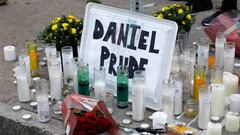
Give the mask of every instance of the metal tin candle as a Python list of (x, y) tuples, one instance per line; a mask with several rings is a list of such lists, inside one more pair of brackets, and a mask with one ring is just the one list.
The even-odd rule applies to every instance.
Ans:
[(194, 87), (193, 96), (194, 100), (197, 100), (198, 102), (199, 98), (199, 89), (202, 85), (206, 85), (206, 66), (196, 65), (194, 67)]
[(37, 44), (33, 42), (28, 42), (27, 44), (28, 48), (28, 52), (30, 57), (30, 69), (32, 77), (34, 77), (38, 76), (38, 59), (37, 48)]
[(117, 72), (117, 106), (120, 108), (127, 108), (128, 106), (128, 97), (129, 93), (127, 92), (129, 92), (128, 79), (129, 79), (128, 76), (128, 67), (126, 66), (121, 66), (123, 65), (119, 66), (118, 65)]
[(81, 63), (79, 63), (78, 66), (77, 76), (78, 80), (78, 94), (86, 95), (88, 96), (90, 95), (89, 80), (89, 71), (88, 64), (83, 62)]

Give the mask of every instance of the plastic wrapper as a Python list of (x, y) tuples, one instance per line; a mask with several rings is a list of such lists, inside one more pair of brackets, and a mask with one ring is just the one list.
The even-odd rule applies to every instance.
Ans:
[(67, 97), (62, 104), (62, 115), (66, 129), (66, 134), (69, 135), (92, 135), (102, 133), (113, 135), (118, 133), (118, 127), (116, 123), (112, 118), (110, 113), (109, 113), (107, 108), (103, 101), (101, 101), (91, 98), (90, 97), (76, 94), (74, 94)]
[(216, 36), (218, 32), (220, 32), (225, 33), (227, 37), (227, 41), (230, 42), (235, 42), (236, 46), (236, 56), (240, 56), (240, 23), (239, 19), (240, 19), (239, 13), (240, 15), (239, 11), (235, 10), (232, 10), (225, 12), (220, 15), (217, 17), (211, 22), (209, 26), (204, 29), (205, 32), (212, 41), (215, 42)]

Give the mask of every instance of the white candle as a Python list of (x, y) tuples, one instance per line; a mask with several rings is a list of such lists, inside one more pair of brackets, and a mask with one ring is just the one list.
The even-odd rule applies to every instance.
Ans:
[(216, 49), (215, 56), (216, 60), (214, 61), (216, 62), (215, 65), (222, 66), (223, 66), (224, 52), (224, 43), (226, 42), (226, 38), (224, 34), (222, 33), (218, 33), (216, 38), (215, 45)]
[(62, 85), (62, 76), (60, 75), (51, 75), (50, 79), (51, 85), (51, 89), (50, 87), (51, 93), (51, 98), (54, 99), (59, 100), (61, 99)]
[(183, 100), (182, 96), (183, 92), (182, 94), (183, 85), (182, 82), (178, 81), (175, 81), (175, 87), (174, 85), (175, 89), (175, 99), (174, 110), (174, 114), (177, 115), (181, 114), (182, 112), (182, 100)]
[[(212, 122), (209, 122), (207, 128), (207, 135), (222, 135), (222, 125), (218, 122), (214, 122), (216, 121)], [(216, 120), (219, 120), (219, 117), (216, 117)], [(212, 119), (214, 118), (213, 116)]]
[(132, 88), (132, 109), (133, 113), (132, 118), (134, 121), (140, 121), (144, 120), (145, 104), (145, 92), (146, 88), (145, 84), (141, 82), (136, 82), (138, 83), (133, 83)]
[(93, 86), (95, 94), (95, 98), (98, 99), (100, 99), (100, 94), (104, 92), (106, 89), (106, 83), (103, 81), (98, 81), (94, 82)]
[(224, 48), (224, 70), (228, 72), (233, 72), (233, 68), (235, 55), (235, 43), (231, 42), (226, 42)]
[(204, 66), (208, 67), (208, 63), (209, 49), (209, 43), (208, 39), (204, 38), (200, 38), (198, 45), (198, 64)]
[(6, 46), (2, 49), (4, 50), (4, 55), (5, 61), (14, 61), (16, 58), (16, 51), (15, 46)]
[(167, 124), (167, 113), (163, 112), (156, 112), (152, 114), (153, 125), (153, 129), (158, 129), (163, 128), (161, 127), (165, 125), (166, 122)]
[(201, 129), (207, 129), (207, 125), (210, 120), (210, 111), (211, 97), (210, 93), (204, 92), (200, 92), (199, 101), (199, 112), (198, 123), (198, 127)]
[(240, 94), (232, 94), (230, 97), (230, 110), (234, 112), (239, 112), (240, 114)]
[(226, 114), (225, 125), (225, 130), (229, 132), (238, 132), (240, 127), (240, 118), (239, 113), (229, 112)]
[(225, 96), (229, 98), (229, 96), (238, 92), (238, 83), (239, 79), (236, 75), (230, 74), (232, 75), (228, 74), (230, 75), (224, 75), (223, 79), (223, 83), (225, 87)]
[(26, 102), (30, 100), (30, 91), (27, 78), (26, 76), (18, 76), (16, 77), (17, 81), (18, 89), (19, 101), (22, 102)]
[(223, 117), (224, 115), (224, 113), (225, 109), (224, 111), (225, 97), (225, 90), (224, 85), (220, 84), (211, 84), (210, 87), (212, 94), (211, 110), (211, 115), (214, 116)]

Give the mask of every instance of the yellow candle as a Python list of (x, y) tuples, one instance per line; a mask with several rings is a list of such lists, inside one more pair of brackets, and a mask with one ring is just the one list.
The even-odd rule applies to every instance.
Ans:
[(28, 48), (30, 60), (30, 67), (31, 75), (34, 77), (38, 75), (38, 60), (37, 56), (38, 58), (37, 53), (37, 44), (32, 42), (28, 43), (26, 44), (28, 44)]
[(199, 99), (199, 91), (200, 87), (206, 84), (206, 68), (205, 66), (195, 65), (194, 68), (194, 87), (193, 96), (194, 100), (198, 101)]

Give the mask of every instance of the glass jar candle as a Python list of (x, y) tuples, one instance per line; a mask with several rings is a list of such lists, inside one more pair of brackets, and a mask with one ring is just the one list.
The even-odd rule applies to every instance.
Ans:
[(233, 69), (235, 56), (235, 43), (233, 42), (226, 42), (224, 46), (224, 71), (233, 73)]
[(94, 74), (94, 79), (93, 86), (96, 100), (97, 99), (99, 99), (101, 93), (102, 93), (107, 90), (106, 89), (105, 74), (105, 68), (102, 66), (96, 66), (98, 67), (94, 67), (94, 71), (93, 76)]
[(30, 66), (31, 76), (34, 77), (38, 76), (38, 59), (37, 48), (37, 44), (33, 42), (29, 42), (27, 43), (28, 47), (28, 51), (30, 59)]
[(206, 67), (204, 66), (199, 65), (195, 65), (194, 68), (194, 87), (193, 96), (194, 100), (198, 101), (199, 99), (199, 89), (202, 85), (206, 85)]
[(184, 110), (185, 114), (185, 116), (191, 118), (192, 118), (196, 117), (198, 113), (197, 108), (197, 102), (193, 100), (188, 100), (185, 105), (185, 110), (184, 108), (185, 112)]
[(132, 84), (132, 109), (133, 113), (132, 118), (134, 121), (142, 121), (144, 120), (145, 104), (145, 93), (146, 89), (145, 78), (145, 71), (141, 70), (137, 70), (134, 72), (134, 76)]
[(78, 94), (90, 96), (90, 92), (89, 79), (89, 68), (87, 63), (83, 62), (81, 63), (79, 63), (78, 66), (77, 76), (78, 80)]
[(215, 67), (211, 68), (211, 83), (223, 83), (223, 70), (224, 72), (223, 66), (213, 66)]
[(216, 58), (215, 63), (216, 61), (215, 65), (219, 66), (223, 66), (224, 56), (224, 45), (226, 42), (226, 35), (224, 33), (220, 32), (218, 32), (216, 37), (215, 44), (216, 49), (215, 50), (215, 60)]
[(71, 74), (72, 74), (72, 70), (68, 70), (71, 69), (72, 69), (72, 61), (71, 61), (73, 57), (73, 51), (71, 46), (66, 46), (62, 47), (62, 63), (63, 67), (64, 79), (64, 84), (69, 85), (67, 84), (72, 83), (73, 79), (72, 81)]
[(216, 116), (212, 116), (214, 117), (211, 117), (211, 121), (208, 123), (207, 130), (207, 135), (222, 135), (222, 126), (220, 122), (220, 118)]
[(127, 108), (128, 106), (129, 89), (128, 80), (129, 82), (128, 73), (128, 68), (129, 67), (125, 66), (122, 65), (117, 67), (117, 106), (120, 108)]
[(208, 68), (208, 64), (209, 48), (209, 42), (207, 38), (200, 38), (198, 44), (197, 43), (198, 47), (198, 57), (197, 59), (198, 65), (201, 65), (206, 67), (206, 69)]
[(78, 65), (81, 65), (83, 63), (83, 59), (79, 57), (76, 57), (72, 59), (72, 65), (73, 69), (72, 67), (73, 73), (72, 71), (73, 85), (74, 93), (78, 93), (78, 78), (77, 74), (78, 70)]
[(59, 61), (50, 61), (49, 65), (50, 71), (49, 69), (50, 73), (49, 75), (50, 83), (50, 88), (51, 96), (52, 100), (60, 101), (62, 98), (62, 77), (61, 66)]
[(113, 105), (114, 97), (112, 93), (108, 92), (102, 92), (99, 97), (100, 99), (100, 100), (104, 101), (105, 105), (106, 105), (109, 112), (111, 115), (113, 112)]

